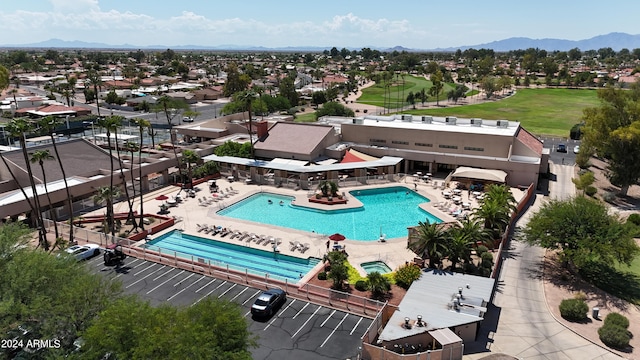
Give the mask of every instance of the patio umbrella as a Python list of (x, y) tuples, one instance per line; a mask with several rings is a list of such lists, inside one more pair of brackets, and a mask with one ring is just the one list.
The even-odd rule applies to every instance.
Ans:
[(329, 236), (329, 239), (333, 241), (341, 241), (346, 239), (347, 238), (343, 235), (338, 233), (336, 233)]
[(169, 198), (165, 195), (161, 195), (157, 197), (154, 199), (157, 200), (163, 201), (168, 199)]

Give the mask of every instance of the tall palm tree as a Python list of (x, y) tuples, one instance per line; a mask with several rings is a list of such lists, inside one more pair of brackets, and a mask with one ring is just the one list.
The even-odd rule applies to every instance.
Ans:
[(429, 268), (434, 268), (440, 263), (442, 258), (446, 255), (447, 249), (447, 238), (441, 224), (423, 222), (419, 222), (418, 229), (418, 235), (410, 245), (409, 248), (417, 254), (422, 257), (426, 255), (429, 259)]
[(170, 133), (170, 140), (175, 158), (177, 163), (177, 168), (181, 176), (182, 174), (182, 168), (180, 160), (178, 156), (173, 132), (173, 125), (172, 121), (178, 113), (179, 110), (189, 109), (186, 103), (177, 101), (166, 95), (164, 95), (158, 99), (156, 105), (156, 110), (160, 110), (164, 112), (169, 127)]
[(139, 172), (140, 192), (140, 218), (139, 225), (143, 232), (144, 230), (144, 223), (143, 218), (144, 214), (143, 207), (143, 188), (142, 165), (142, 160), (141, 162), (142, 155), (143, 139), (144, 129), (151, 129), (151, 123), (147, 119), (137, 118), (132, 121), (138, 126), (140, 139), (139, 143), (140, 145), (140, 149), (138, 153), (138, 168)]
[[(129, 194), (126, 177), (124, 173), (124, 168), (123, 163), (121, 159), (120, 148), (120, 143), (118, 137), (118, 131), (123, 125), (124, 116), (110, 116), (111, 131), (112, 130), (114, 134), (116, 155), (118, 160), (119, 167), (121, 180), (123, 182), (123, 186), (125, 195), (129, 210), (128, 215), (127, 221), (131, 223), (136, 231), (137, 229), (137, 223), (133, 211), (133, 204), (132, 199)], [(128, 174), (133, 178), (132, 173)]]
[(57, 216), (54, 210), (50, 195), (48, 189), (46, 173), (44, 166), (44, 161), (54, 160), (54, 157), (50, 154), (49, 150), (37, 150), (29, 154), (31, 155), (30, 160), (31, 163), (38, 163), (41, 169), (42, 173), (44, 186), (49, 208), (52, 218), (54, 225), (55, 237), (59, 239), (59, 234), (57, 222)]
[[(6, 159), (2, 154), (2, 152), (0, 152), (0, 158), (7, 169), (11, 177), (16, 184), (19, 184), (19, 181), (15, 174), (9, 165)], [(34, 202), (32, 202), (23, 187), (19, 185), (20, 186), (18, 186), (29, 206), (29, 207), (34, 215), (36, 212)]]
[(17, 111), (19, 107), (16, 99), (16, 95), (18, 92), (17, 88), (14, 88), (10, 90), (9, 93), (12, 94), (14, 102), (15, 108)]
[(21, 118), (17, 118), (10, 121), (6, 128), (7, 131), (14, 137), (18, 137), (26, 166), (31, 188), (34, 201), (34, 209), (35, 223), (38, 229), (39, 239), (39, 243), (45, 251), (49, 249), (49, 245), (46, 238), (46, 233), (44, 227), (44, 222), (42, 218), (41, 209), (31, 166), (26, 148), (26, 134), (32, 131), (33, 127), (31, 123), (27, 119)]
[(106, 211), (105, 222), (106, 228), (104, 229), (104, 233), (111, 233), (112, 237), (115, 237), (115, 224), (113, 210), (113, 199), (120, 196), (120, 191), (119, 187), (102, 186), (98, 188), (93, 196), (93, 200), (95, 204), (101, 204), (105, 203)]
[[(106, 132), (110, 161), (110, 184), (109, 188), (114, 188), (114, 167), (113, 150), (111, 138), (111, 132), (114, 127), (119, 126), (120, 119), (115, 117), (109, 117), (105, 118), (100, 118), (98, 121), (98, 126), (104, 128)], [(107, 218), (106, 220), (108, 229), (113, 232), (110, 234), (115, 237), (113, 202), (113, 197), (106, 202), (107, 207), (111, 207), (107, 211)], [(108, 192), (108, 194), (112, 194), (114, 192)], [(121, 166), (120, 162), (118, 166)]]
[[(135, 181), (133, 173), (134, 157), (136, 152), (141, 152), (141, 147), (138, 143), (131, 141), (126, 141), (124, 145), (125, 149), (131, 154), (130, 163), (129, 173), (131, 177), (132, 183), (132, 193), (131, 200), (129, 203), (129, 207), (130, 215), (134, 217), (133, 212), (134, 212), (133, 208), (136, 197), (136, 192)], [(133, 224), (135, 229), (138, 229), (138, 225), (134, 220)]]
[(249, 133), (251, 149), (251, 157), (255, 160), (255, 156), (253, 140), (253, 131), (252, 124), (253, 126), (252, 115), (252, 103), (256, 96), (256, 94), (252, 91), (247, 91), (239, 97), (246, 105), (248, 113), (249, 119)]
[(102, 83), (101, 78), (98, 72), (94, 70), (90, 70), (87, 74), (87, 78), (88, 82), (89, 85), (93, 86), (94, 91), (95, 95), (97, 112), (98, 112), (98, 116), (101, 117), (100, 113), (100, 109), (99, 98), (98, 88)]
[(69, 212), (69, 243), (74, 243), (73, 218), (73, 200), (71, 196), (69, 188), (66, 174), (64, 166), (63, 166), (61, 157), (60, 157), (55, 139), (54, 132), (55, 128), (59, 125), (60, 120), (52, 116), (47, 116), (39, 120), (38, 125), (40, 129), (47, 133), (50, 136), (56, 159), (57, 159), (59, 167), (61, 171), (65, 187), (67, 197)]

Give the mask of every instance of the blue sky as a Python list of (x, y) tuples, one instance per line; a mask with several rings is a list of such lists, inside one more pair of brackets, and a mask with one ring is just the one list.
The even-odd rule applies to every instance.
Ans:
[(614, 32), (640, 34), (640, 22), (636, 21), (640, 10), (640, 1), (624, 0), (617, 2), (615, 8), (599, 2), (589, 0), (578, 2), (541, 0), (534, 2), (495, 0), (484, 1), (470, 0), (445, 1), (391, 0), (326, 0), (322, 1), (206, 0), (21, 0), (3, 1), (0, 16), (0, 44), (27, 44), (55, 38), (112, 44), (153, 45), (175, 46), (180, 45), (228, 45), (273, 47), (298, 46), (346, 47), (350, 48), (371, 47), (381, 48), (397, 46), (418, 49), (429, 49), (481, 44), (512, 37), (551, 38), (579, 40)]

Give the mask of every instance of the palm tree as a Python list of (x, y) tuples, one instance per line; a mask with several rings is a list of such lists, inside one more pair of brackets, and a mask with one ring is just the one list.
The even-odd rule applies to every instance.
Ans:
[(461, 226), (460, 231), (467, 235), (469, 239), (474, 245), (481, 244), (493, 249), (493, 243), (492, 239), (491, 232), (484, 228), (481, 222), (474, 219), (466, 219), (461, 222)]
[(144, 230), (144, 223), (143, 218), (144, 214), (143, 207), (143, 190), (142, 163), (141, 159), (142, 155), (143, 140), (143, 136), (145, 128), (151, 129), (151, 125), (150, 121), (140, 118), (133, 119), (133, 123), (137, 125), (139, 130), (140, 142), (140, 149), (138, 153), (138, 164), (140, 187), (140, 220), (139, 225), (143, 232)]
[[(0, 159), (2, 159), (2, 161), (5, 167), (8, 171), (11, 177), (16, 184), (19, 184), (19, 181), (12, 169), (9, 165), (6, 159), (2, 154), (2, 152), (0, 152)], [(31, 209), (32, 213), (36, 214), (36, 210), (34, 204), (29, 198), (29, 197), (26, 192), (22, 186), (18, 186), (28, 204), (30, 209)]]
[(59, 233), (57, 223), (57, 218), (55, 210), (49, 193), (48, 188), (46, 176), (46, 172), (44, 166), (44, 161), (54, 160), (54, 157), (50, 154), (49, 150), (37, 150), (29, 154), (31, 155), (30, 160), (31, 163), (38, 163), (42, 171), (43, 181), (50, 211), (54, 225), (55, 237), (59, 239)]
[(23, 118), (17, 118), (10, 121), (6, 128), (7, 131), (14, 137), (18, 137), (22, 151), (26, 166), (34, 201), (34, 208), (33, 206), (36, 227), (38, 228), (39, 240), (39, 245), (42, 246), (45, 251), (49, 249), (49, 245), (46, 238), (46, 233), (44, 227), (44, 222), (42, 218), (41, 209), (39, 201), (39, 197), (37, 192), (34, 178), (26, 148), (26, 133), (30, 132), (33, 128), (32, 124), (27, 120)]
[[(100, 118), (98, 121), (98, 126), (104, 128), (106, 132), (110, 161), (110, 184), (109, 188), (114, 188), (114, 166), (113, 151), (111, 141), (111, 131), (114, 127), (118, 126), (119, 117), (109, 117), (107, 118)], [(108, 208), (107, 211), (107, 228), (112, 231), (111, 235), (115, 236), (114, 222), (113, 213), (113, 197), (106, 202)], [(108, 192), (110, 194), (114, 192)]]
[(485, 228), (493, 232), (494, 239), (500, 236), (506, 227), (510, 220), (510, 215), (507, 209), (501, 204), (495, 201), (485, 199), (480, 207), (476, 208), (473, 212), (473, 217), (483, 222)]
[(106, 227), (104, 230), (104, 233), (111, 233), (112, 237), (115, 237), (115, 224), (113, 210), (113, 199), (120, 196), (120, 191), (119, 187), (102, 186), (97, 189), (93, 197), (94, 204), (106, 204), (106, 219), (105, 223)]
[(172, 121), (181, 109), (188, 109), (188, 105), (186, 103), (177, 101), (166, 95), (164, 95), (158, 99), (156, 105), (156, 110), (160, 110), (164, 112), (169, 127), (170, 133), (170, 140), (175, 158), (177, 163), (177, 167), (180, 174), (182, 174), (180, 158), (178, 156), (175, 143), (173, 131), (173, 125)]
[[(111, 122), (110, 120), (111, 130), (114, 132), (115, 148), (119, 166), (121, 180), (123, 183), (124, 191), (127, 202), (129, 209), (127, 221), (132, 223), (133, 229), (137, 230), (137, 225), (133, 211), (133, 203), (128, 190), (127, 181), (126, 177), (124, 173), (124, 167), (121, 158), (118, 136), (118, 129), (122, 127), (124, 116), (111, 116)], [(131, 171), (129, 175), (133, 178)]]
[(471, 260), (471, 248), (473, 243), (469, 237), (469, 235), (462, 231), (460, 227), (454, 227), (447, 230), (448, 244), (448, 250), (447, 254), (451, 264), (451, 270), (454, 271), (457, 265), (461, 260), (466, 263)]
[(410, 243), (409, 248), (421, 257), (428, 256), (429, 260), (429, 268), (434, 268), (440, 263), (442, 258), (446, 255), (447, 249), (447, 238), (441, 224), (423, 222), (419, 222), (418, 229), (418, 236)]
[(100, 75), (94, 70), (90, 70), (87, 74), (87, 76), (88, 84), (93, 86), (95, 95), (97, 111), (98, 112), (98, 116), (101, 117), (100, 112), (99, 97), (98, 88), (102, 83)]
[(516, 201), (508, 186), (502, 185), (492, 185), (489, 186), (485, 195), (485, 200), (494, 201), (501, 205), (505, 207), (508, 212), (516, 210)]
[(372, 293), (372, 297), (378, 299), (382, 298), (390, 291), (391, 287), (389, 280), (376, 271), (368, 274), (367, 278), (369, 286), (369, 289)]
[[(131, 200), (129, 203), (129, 207), (130, 215), (133, 216), (133, 208), (136, 197), (136, 188), (134, 182), (135, 181), (133, 173), (133, 169), (135, 152), (141, 152), (141, 147), (138, 143), (131, 141), (126, 141), (124, 145), (125, 149), (129, 151), (131, 155), (130, 162), (129, 174), (132, 180), (132, 192)], [(134, 229), (137, 229), (138, 225), (135, 221), (133, 221)], [(140, 187), (140, 191), (142, 190)], [(142, 217), (141, 220), (142, 223)]]
[(248, 130), (250, 138), (251, 152), (251, 157), (255, 160), (255, 156), (253, 140), (253, 134), (252, 123), (253, 125), (252, 116), (252, 112), (251, 110), (252, 102), (257, 95), (252, 91), (248, 91), (240, 96), (240, 100), (246, 104), (248, 112), (249, 120), (249, 128)]
[(16, 99), (16, 95), (18, 92), (17, 88), (14, 88), (9, 91), (10, 94), (12, 94), (15, 106), (15, 108), (17, 111), (19, 107)]
[(193, 184), (192, 173), (192, 169), (191, 164), (200, 162), (200, 157), (195, 151), (186, 149), (182, 153), (182, 158), (183, 162), (187, 165), (187, 172), (188, 178), (189, 188), (192, 188)]
[(54, 130), (59, 123), (59, 119), (52, 116), (47, 116), (39, 120), (38, 124), (39, 128), (49, 134), (53, 147), (56, 159), (60, 168), (65, 186), (69, 210), (69, 243), (74, 243), (73, 218), (73, 200), (71, 196), (70, 192), (64, 167), (62, 163), (62, 160), (59, 154), (56, 143), (54, 134)]

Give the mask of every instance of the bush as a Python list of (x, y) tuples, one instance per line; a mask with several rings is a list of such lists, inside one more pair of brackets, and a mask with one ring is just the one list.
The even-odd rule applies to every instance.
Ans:
[(592, 197), (597, 193), (597, 188), (593, 186), (588, 186), (585, 190), (585, 194)]
[(605, 325), (598, 329), (599, 338), (604, 344), (610, 347), (620, 349), (625, 348), (629, 346), (629, 342), (631, 337), (628, 331), (624, 328), (619, 326), (613, 325), (609, 325), (605, 324)]
[(584, 300), (576, 299), (563, 299), (559, 307), (560, 312), (562, 317), (570, 321), (583, 321), (587, 319), (588, 306)]
[(419, 279), (422, 273), (419, 267), (414, 264), (407, 264), (402, 266), (397, 269), (394, 275), (395, 283), (399, 286), (408, 289), (415, 280)]
[(581, 291), (579, 291), (574, 294), (574, 299), (577, 299), (582, 301), (586, 301), (587, 299), (587, 297), (585, 293)]
[(604, 201), (608, 203), (612, 203), (615, 201), (616, 197), (615, 193), (607, 191), (607, 192), (604, 193), (602, 197)]
[(478, 257), (482, 257), (483, 254), (488, 252), (488, 248), (486, 246), (482, 245), (481, 245), (476, 248), (476, 254)]
[(604, 326), (611, 325), (618, 326), (623, 328), (626, 329), (629, 327), (629, 319), (624, 316), (618, 313), (611, 313), (606, 316), (606, 317), (604, 321)]
[(368, 288), (368, 284), (366, 280), (357, 280), (354, 286), (356, 290), (361, 291), (366, 291)]
[(626, 221), (634, 224), (640, 226), (640, 214), (636, 213), (630, 214)]
[(324, 271), (318, 273), (317, 278), (320, 280), (327, 280), (327, 273)]

